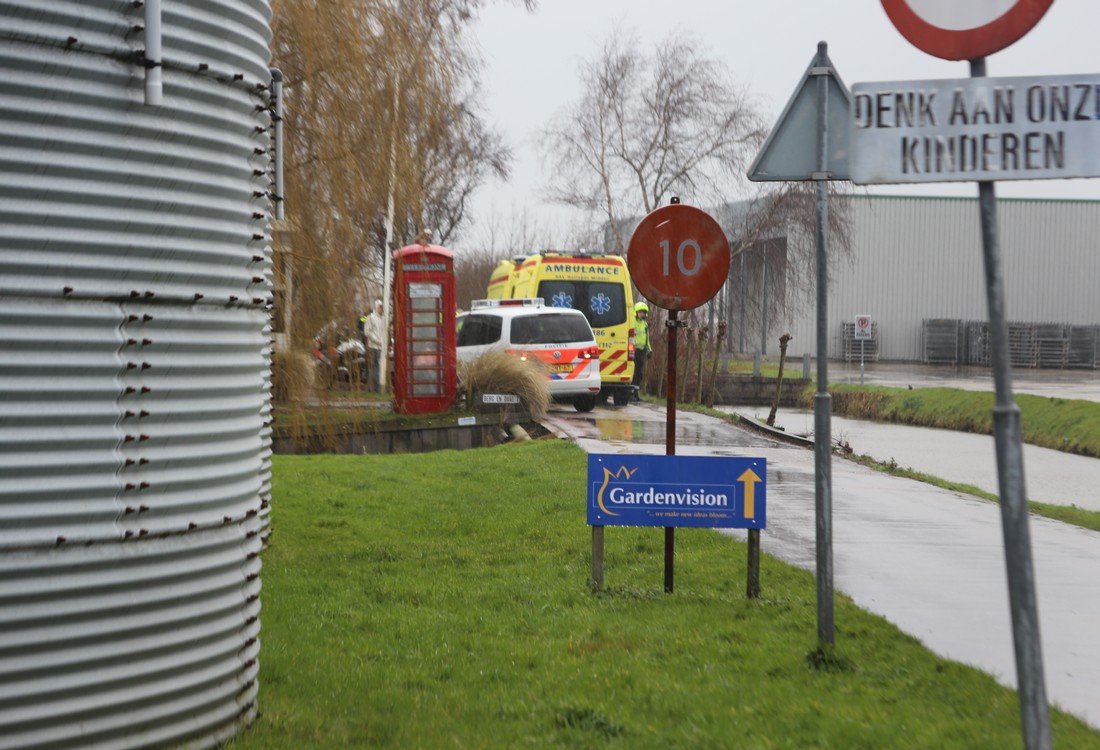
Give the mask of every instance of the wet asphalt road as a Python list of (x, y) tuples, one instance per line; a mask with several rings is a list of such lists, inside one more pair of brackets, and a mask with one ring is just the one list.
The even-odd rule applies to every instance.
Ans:
[[(981, 668), (1006, 685), (1015, 686), (1015, 670), (999, 508), (994, 504), (910, 480), (888, 476), (834, 456), (832, 463), (834, 510), (834, 585), (862, 606), (885, 617), (941, 655)], [(1040, 620), (1047, 691), (1050, 700), (1100, 729), (1100, 534), (1032, 515), (1030, 522), (1040, 607)], [(768, 461), (768, 528), (762, 535), (763, 551), (812, 571), (814, 567), (814, 462), (812, 450), (780, 443), (704, 415), (677, 412), (677, 453), (681, 455), (729, 455), (762, 456)], [(600, 408), (588, 415), (555, 406), (545, 424), (591, 453), (664, 454), (664, 409), (647, 403), (620, 408)], [(838, 622), (838, 642), (843, 639), (843, 622)], [(743, 538), (745, 532), (731, 531), (729, 535)]]

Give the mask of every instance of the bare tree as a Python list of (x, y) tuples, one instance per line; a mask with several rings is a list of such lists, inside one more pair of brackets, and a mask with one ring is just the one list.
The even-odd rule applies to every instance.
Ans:
[(555, 201), (599, 214), (610, 229), (612, 249), (622, 252), (626, 244), (623, 221), (649, 212), (678, 193), (699, 204), (722, 202), (731, 186), (739, 182), (764, 133), (761, 120), (747, 93), (734, 84), (724, 64), (700, 51), (697, 44), (678, 34), (660, 44), (651, 58), (642, 54), (643, 47), (631, 38), (613, 33), (595, 59), (583, 63), (580, 72), (583, 89), (580, 99), (560, 112), (545, 133), (546, 152), (551, 158), (555, 176), (548, 191)]
[(465, 221), (468, 197), (492, 173), (505, 176), (510, 157), (502, 139), (483, 122), (476, 82), (480, 61), (464, 29), (487, 0), (277, 0), (273, 1), (274, 61), (286, 73), (286, 192), (288, 211), (286, 231), (276, 235), (276, 274), (282, 293), (288, 295), (295, 325), (291, 332), (293, 345), (301, 349), (317, 329), (335, 319), (351, 324), (380, 286), (382, 263), (390, 248), (383, 248), (385, 210), (391, 194), (395, 205), (395, 243), (410, 242), (423, 228), (433, 229), (437, 242), (451, 237)]

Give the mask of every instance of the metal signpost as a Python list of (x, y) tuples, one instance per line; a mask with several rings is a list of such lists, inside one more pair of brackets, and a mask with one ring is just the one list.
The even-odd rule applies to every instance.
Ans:
[[(997, 228), (994, 179), (1030, 179), (1040, 177), (1100, 176), (1100, 162), (1095, 153), (1099, 112), (1096, 89), (1100, 76), (1045, 78), (986, 79), (985, 57), (1011, 44), (1030, 31), (1054, 0), (1017, 0), (1010, 2), (943, 3), (936, 0), (881, 0), (897, 29), (918, 48), (945, 59), (970, 61), (971, 81), (932, 81), (903, 84), (867, 84), (856, 87), (856, 103), (852, 110), (853, 181), (859, 183), (977, 180), (991, 342), (991, 361), (996, 397), (993, 414), (1000, 501), (1024, 743), (1029, 750), (1048, 749), (1052, 744), (1040, 644), (1038, 609), (1029, 532), (1020, 431), (1020, 413), (1012, 394), (1004, 279)], [(899, 150), (889, 155), (880, 144), (893, 141)]]
[[(656, 209), (643, 218), (630, 240), (627, 257), (631, 278), (643, 296), (654, 304), (669, 311), (666, 407), (666, 455), (675, 456), (677, 330), (687, 324), (678, 318), (679, 311), (697, 307), (714, 297), (729, 275), (730, 249), (724, 232), (714, 219), (698, 208), (682, 204), (674, 197), (669, 205)], [(665, 546), (664, 587), (666, 592), (673, 592), (674, 573), (675, 525), (665, 524)], [(597, 527), (593, 525), (595, 551)]]
[(855, 317), (854, 332), (854, 339), (860, 341), (860, 385), (864, 385), (864, 346), (866, 341), (872, 339), (872, 319), (870, 315), (858, 315)]
[(821, 42), (802, 80), (749, 170), (749, 179), (755, 181), (815, 181), (817, 192), (816, 253), (816, 285), (817, 391), (814, 398), (816, 575), (817, 591), (817, 626), (819, 643), (830, 646), (835, 644), (832, 537), (831, 467), (831, 398), (827, 390), (827, 243), (828, 207), (827, 180), (848, 180), (848, 124), (849, 94), (828, 57), (826, 43)]

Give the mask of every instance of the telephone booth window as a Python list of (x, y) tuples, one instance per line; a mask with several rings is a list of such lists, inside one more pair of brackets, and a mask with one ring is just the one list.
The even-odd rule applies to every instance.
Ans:
[(441, 396), (444, 392), (445, 382), (442, 352), (444, 313), (442, 284), (414, 282), (407, 284), (408, 307), (407, 312), (407, 323), (411, 341), (408, 353), (407, 371), (410, 376), (408, 383), (410, 396)]

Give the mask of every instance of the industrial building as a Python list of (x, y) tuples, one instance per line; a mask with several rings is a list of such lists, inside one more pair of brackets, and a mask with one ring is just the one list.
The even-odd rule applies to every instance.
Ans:
[[(849, 253), (834, 247), (831, 253), (828, 316), (830, 358), (859, 359), (859, 345), (852, 337), (855, 315), (870, 314), (874, 322), (874, 339), (864, 345), (866, 359), (963, 364), (988, 364), (987, 314), (978, 204), (977, 198), (915, 197), (856, 195), (833, 200), (833, 210), (847, 210), (850, 233)], [(1100, 367), (1100, 201), (1000, 199), (998, 213), (1013, 364), (1022, 367)], [(792, 332), (789, 354), (816, 353), (816, 314), (812, 295), (792, 283), (788, 259), (813, 257), (813, 235), (792, 231), (772, 235), (754, 245), (764, 252), (746, 252), (744, 263), (735, 256), (730, 281), (717, 311), (730, 322), (731, 348), (776, 353), (779, 334)], [(765, 285), (773, 300), (767, 320), (760, 319)], [(741, 268), (749, 281), (741, 317), (741, 285), (737, 275)], [(800, 270), (800, 279), (812, 276), (813, 268)]]

